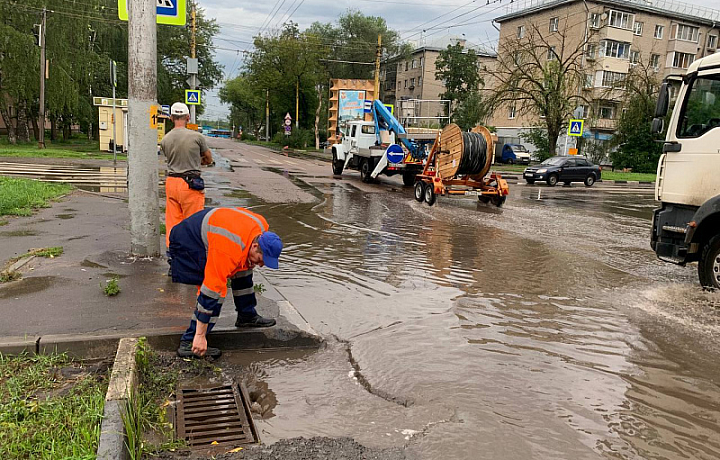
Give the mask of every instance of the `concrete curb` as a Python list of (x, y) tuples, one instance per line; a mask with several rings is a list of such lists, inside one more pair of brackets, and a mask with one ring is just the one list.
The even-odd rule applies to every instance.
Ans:
[(123, 414), (127, 404), (137, 389), (137, 373), (135, 357), (139, 340), (136, 338), (122, 338), (119, 342), (106, 396), (102, 423), (96, 458), (103, 460), (124, 460), (129, 458), (125, 442), (126, 436)]
[(8, 272), (16, 271), (23, 267), (33, 260), (36, 256), (30, 256), (28, 257), (22, 258), (18, 260), (7, 269)]

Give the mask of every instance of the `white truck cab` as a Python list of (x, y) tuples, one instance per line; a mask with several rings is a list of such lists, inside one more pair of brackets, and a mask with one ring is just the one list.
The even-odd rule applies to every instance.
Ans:
[[(683, 78), (676, 104), (670, 119), (662, 155), (658, 163), (655, 196), (662, 206), (654, 211), (651, 245), (661, 260), (683, 265), (690, 262), (698, 262), (698, 272), (700, 283), (707, 287), (720, 288), (720, 52), (693, 62)], [(652, 130), (660, 133), (669, 104), (668, 82), (662, 84)]]

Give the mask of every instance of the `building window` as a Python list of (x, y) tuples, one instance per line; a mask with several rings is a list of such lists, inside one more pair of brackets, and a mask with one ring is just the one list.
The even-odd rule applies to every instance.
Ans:
[(422, 76), (418, 77), (418, 86), (421, 86), (422, 84)]
[(683, 24), (677, 24), (673, 26), (674, 32), (674, 38), (678, 40), (688, 41), (697, 43), (699, 36), (699, 28)]
[(398, 63), (398, 72), (402, 71), (403, 63)]
[(599, 13), (591, 13), (590, 23), (590, 27), (593, 28), (599, 28), (600, 26), (601, 18), (601, 14)]
[(616, 27), (624, 29), (630, 29), (632, 22), (632, 14), (613, 10), (609, 11), (609, 19), (608, 24), (613, 27)]
[(613, 119), (614, 117), (614, 111), (615, 113), (614, 107), (610, 106), (600, 106), (599, 109), (599, 118), (604, 119)]
[(594, 85), (593, 79), (593, 75), (591, 74), (586, 74), (585, 77), (584, 87), (587, 88), (592, 88)]
[(510, 119), (514, 119), (516, 115), (516, 107), (515, 105), (511, 105), (509, 108), (508, 117)]
[(710, 49), (716, 49), (717, 43), (717, 38), (719, 38), (715, 35), (708, 35), (708, 42), (707, 47)]
[(580, 118), (584, 119), (589, 117), (589, 106), (585, 105), (581, 105), (580, 107), (579, 105), (579, 118)]
[(656, 54), (651, 54), (650, 59), (650, 67), (652, 67), (655, 71), (659, 70), (659, 63), (660, 55)]
[(406, 80), (404, 80), (404, 88), (407, 88), (408, 84), (407, 86), (408, 81)]
[(654, 38), (658, 39), (662, 39), (664, 34), (664, 26), (660, 25), (656, 25), (655, 28), (654, 34)]
[(693, 62), (695, 58), (695, 54), (676, 52), (673, 53), (672, 67), (677, 68), (687, 69), (692, 62)]
[(638, 64), (640, 61), (640, 52), (635, 50), (631, 50), (629, 55), (630, 63), (634, 65)]
[(525, 34), (525, 26), (521, 25), (522, 26), (517, 27), (517, 38), (521, 39), (524, 38)]
[(550, 19), (549, 26), (549, 31), (552, 32), (557, 32), (558, 30), (559, 23), (559, 19), (558, 17), (554, 17)]
[(626, 74), (617, 72), (607, 71), (603, 71), (603, 74), (601, 84), (602, 87), (606, 87), (623, 88)]
[(424, 57), (421, 57), (420, 60), (420, 66), (423, 67), (424, 65)]
[(412, 62), (411, 68), (414, 69), (418, 68), (417, 67), (417, 63), (415, 59), (413, 59)]
[(548, 47), (547, 56), (547, 60), (553, 60), (557, 59), (557, 55), (555, 49), (557, 47), (553, 46), (549, 46), (551, 47)]
[(600, 51), (602, 56), (609, 57), (613, 57), (621, 59), (629, 59), (630, 43), (617, 42), (612, 40), (603, 40), (600, 45)]
[(591, 60), (596, 58), (597, 50), (597, 45), (594, 43), (592, 43), (587, 45), (586, 53), (586, 57)]
[(635, 21), (633, 25), (633, 31), (634, 35), (639, 36), (641, 36), (643, 31), (643, 27), (644, 23), (643, 22)]
[(413, 89), (415, 86), (415, 78), (411, 78), (410, 87), (410, 89)]
[(409, 62), (407, 60), (405, 63), (405, 71), (407, 71), (409, 66)]

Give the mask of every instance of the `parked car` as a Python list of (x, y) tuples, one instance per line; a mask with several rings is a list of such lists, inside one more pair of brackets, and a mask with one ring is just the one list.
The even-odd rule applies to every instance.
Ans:
[(504, 144), (501, 155), (500, 162), (503, 163), (515, 164), (518, 163), (526, 164), (530, 165), (530, 152), (526, 149), (524, 145), (520, 144)]
[(583, 157), (569, 156), (555, 156), (544, 161), (539, 165), (526, 168), (523, 175), (528, 184), (532, 184), (538, 181), (545, 181), (548, 186), (555, 186), (558, 182), (562, 182), (566, 185), (570, 185), (571, 182), (583, 182), (588, 187), (593, 185), (596, 181), (601, 179), (601, 168)]

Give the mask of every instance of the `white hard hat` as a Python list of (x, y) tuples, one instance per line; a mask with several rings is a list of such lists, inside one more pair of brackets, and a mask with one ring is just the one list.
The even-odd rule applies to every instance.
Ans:
[(189, 114), (189, 110), (187, 105), (183, 103), (179, 102), (175, 102), (171, 107), (171, 115), (182, 116), (187, 115)]

